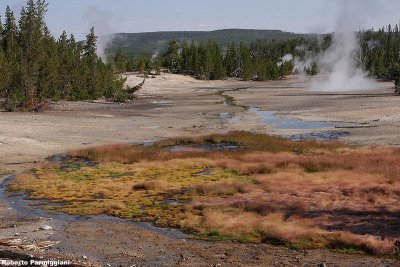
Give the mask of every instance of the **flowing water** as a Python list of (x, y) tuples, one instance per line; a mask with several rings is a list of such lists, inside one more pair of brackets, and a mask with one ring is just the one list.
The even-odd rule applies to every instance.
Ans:
[(316, 122), (304, 121), (296, 119), (278, 117), (275, 111), (264, 111), (259, 108), (252, 107), (247, 110), (254, 113), (255, 113), (262, 118), (261, 122), (265, 124), (271, 125), (273, 129), (294, 129), (298, 130), (305, 129), (315, 129), (322, 128), (335, 127), (336, 125), (335, 123), (325, 122)]
[[(258, 107), (252, 107), (240, 106), (248, 111), (257, 115), (261, 118), (260, 123), (270, 126), (274, 129), (279, 130), (315, 130), (317, 131), (283, 136), (292, 140), (298, 141), (299, 140), (319, 140), (324, 141), (335, 140), (341, 137), (349, 135), (350, 133), (345, 131), (329, 130), (332, 128), (341, 127), (348, 124), (341, 123), (329, 122), (308, 121), (298, 120), (300, 119), (285, 118), (278, 116), (276, 111), (265, 111)], [(228, 123), (235, 123), (241, 120), (240, 116), (237, 116), (233, 113), (224, 112), (219, 114), (220, 119)], [(223, 104), (227, 107), (238, 106), (234, 98), (224, 94), (224, 92), (217, 93), (223, 97)]]

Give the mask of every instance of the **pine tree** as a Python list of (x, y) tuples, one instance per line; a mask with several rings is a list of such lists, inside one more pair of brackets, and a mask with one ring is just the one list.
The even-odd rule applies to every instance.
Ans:
[(70, 74), (71, 80), (71, 86), (69, 99), (74, 100), (81, 100), (88, 99), (86, 77), (88, 74), (87, 64), (81, 56), (83, 53), (83, 46), (79, 43), (77, 44), (73, 35), (72, 34), (68, 40), (68, 57), (71, 58), (70, 64), (71, 64), (68, 68)]
[(262, 60), (257, 64), (258, 66), (258, 75), (257, 75), (259, 80), (263, 81), (271, 79), (270, 71), (268, 62), (266, 60)]
[(252, 79), (253, 75), (253, 68), (251, 56), (249, 48), (244, 44), (242, 42), (239, 47), (239, 64), (240, 72), (239, 76), (245, 81)]
[(119, 47), (114, 57), (115, 66), (116, 70), (117, 73), (121, 73), (126, 72), (127, 68), (127, 59), (125, 56), (121, 47)]
[(100, 60), (97, 55), (97, 37), (94, 31), (94, 27), (92, 27), (89, 34), (86, 37), (86, 42), (83, 48), (83, 57), (85, 64), (84, 70), (87, 71), (86, 80), (87, 95), (82, 96), (85, 98), (96, 98), (100, 97), (99, 87), (98, 80), (99, 79), (97, 69), (99, 63), (98, 61)]
[(9, 6), (7, 6), (5, 16), (5, 21), (4, 28), (2, 34), (2, 41), (3, 49), (8, 60), (14, 63), (16, 63), (17, 57), (17, 53), (18, 49), (17, 44), (17, 37), (18, 31), (14, 14), (11, 10)]
[(71, 87), (70, 84), (71, 79), (70, 74), (72, 70), (71, 69), (71, 62), (72, 58), (69, 47), (67, 34), (64, 30), (63, 32), (59, 39), (57, 43), (58, 45), (58, 50), (59, 72), (59, 80), (60, 98), (62, 99), (66, 99), (68, 95), (69, 97), (70, 92), (69, 92)]
[(395, 92), (398, 94), (400, 94), (400, 76), (398, 76), (397, 78), (396, 76), (395, 83)]
[[(21, 17), (19, 23), (19, 35), (18, 37), (22, 55), (21, 59), (22, 83), (24, 90), (24, 99), (25, 105), (29, 106), (35, 103), (38, 97), (41, 98), (37, 94), (42, 92), (42, 90), (37, 88), (39, 81), (39, 75), (40, 63), (44, 55), (44, 49), (42, 39), (44, 35), (44, 29), (46, 28), (44, 22), (45, 9), (41, 6), (37, 6), (33, 0), (28, 0), (26, 6), (21, 9)], [(38, 5), (42, 3), (42, 1), (38, 1)]]
[(219, 47), (216, 42), (211, 42), (210, 41), (209, 46), (210, 59), (212, 63), (210, 63), (212, 69), (210, 75), (209, 79), (214, 80), (224, 79), (226, 76), (226, 69), (224, 66), (223, 61), (223, 57)]
[(138, 69), (139, 73), (144, 74), (146, 74), (149, 70), (149, 61), (147, 57), (142, 56), (139, 60), (138, 63)]
[(7, 97), (9, 88), (10, 88), (11, 79), (11, 75), (12, 75), (10, 67), (4, 52), (2, 48), (0, 48), (0, 74), (1, 72), (0, 81), (0, 97)]
[(3, 47), (3, 34), (4, 30), (2, 22), (2, 19), (0, 15), (0, 48), (2, 51)]
[(95, 34), (94, 27), (90, 28), (90, 33), (86, 36), (86, 40), (85, 44), (83, 48), (83, 54), (85, 61), (90, 68), (91, 69), (95, 69), (97, 60), (98, 59), (97, 52), (97, 46), (96, 41), (97, 43), (97, 37)]
[(181, 74), (182, 73), (188, 73), (189, 71), (189, 50), (188, 45), (186, 41), (183, 41), (181, 46), (180, 61), (179, 65)]
[(197, 75), (199, 72), (199, 58), (198, 49), (195, 43), (193, 42), (192, 42), (189, 48), (189, 56), (188, 60), (189, 68), (189, 73), (191, 73), (193, 75)]
[(170, 70), (174, 71), (179, 69), (179, 44), (176, 40), (172, 40), (169, 44), (168, 50), (167, 51), (165, 55), (166, 60), (166, 64)]
[(198, 47), (199, 62), (198, 63), (198, 72), (197, 74), (198, 78), (203, 79), (209, 79), (210, 75), (210, 52), (208, 48), (204, 43), (200, 43)]
[(311, 65), (310, 75), (314, 75), (318, 74), (318, 67), (316, 62), (313, 62), (312, 67)]
[(238, 69), (237, 60), (237, 54), (236, 47), (234, 43), (233, 43), (228, 47), (224, 62), (226, 67), (227, 72), (230, 76), (234, 76), (236, 77)]
[(4, 94), (6, 98), (6, 109), (12, 111), (18, 108), (21, 104), (24, 99), (22, 94), (20, 65), (18, 59), (19, 55), (18, 38), (18, 30), (14, 14), (11, 10), (9, 6), (7, 6), (5, 14), (5, 21), (3, 30), (2, 35), (2, 47), (4, 51), (4, 56), (6, 61), (2, 65), (3, 70), (5, 74), (3, 77), (8, 77), (3, 80), (3, 87)]

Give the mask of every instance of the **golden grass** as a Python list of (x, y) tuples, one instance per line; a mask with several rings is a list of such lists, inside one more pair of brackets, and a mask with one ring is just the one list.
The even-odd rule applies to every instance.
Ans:
[[(149, 220), (161, 226), (181, 228), (199, 238), (214, 240), (236, 240), (246, 242), (267, 242), (286, 245), (293, 248), (331, 248), (349, 252), (362, 251), (379, 255), (390, 255), (395, 249), (395, 239), (399, 238), (398, 223), (400, 192), (400, 150), (390, 148), (354, 148), (339, 143), (297, 142), (270, 136), (240, 132), (234, 132), (223, 135), (169, 139), (150, 146), (109, 145), (68, 152), (74, 160), (89, 159), (96, 162), (97, 166), (76, 166), (75, 161), (58, 165), (49, 164), (37, 168), (33, 173), (20, 175), (10, 186), (10, 190), (29, 192), (32, 199), (45, 199), (66, 204), (50, 209), (77, 214), (106, 214), (134, 220)], [(172, 152), (167, 149), (176, 145), (183, 145), (195, 148), (188, 151)], [(238, 146), (237, 151), (225, 151), (220, 148), (227, 144)]]

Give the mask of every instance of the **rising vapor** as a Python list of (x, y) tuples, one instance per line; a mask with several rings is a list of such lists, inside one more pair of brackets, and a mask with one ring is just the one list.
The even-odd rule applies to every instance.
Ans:
[(359, 42), (357, 33), (354, 30), (358, 28), (361, 21), (366, 21), (370, 15), (372, 10), (377, 10), (379, 5), (379, 1), (367, 0), (363, 1), (359, 0), (347, 1), (343, 0), (339, 2), (340, 9), (337, 18), (337, 23), (333, 36), (332, 45), (323, 53), (319, 57), (319, 66), (323, 79), (314, 82), (311, 87), (311, 90), (320, 91), (337, 91), (360, 90), (377, 89), (377, 84), (373, 80), (368, 78), (366, 73), (360, 68), (359, 51)]
[(115, 33), (115, 22), (116, 20), (114, 14), (107, 10), (105, 10), (97, 6), (90, 6), (84, 14), (84, 18), (88, 23), (88, 27), (90, 28), (94, 25), (96, 35), (98, 36), (97, 47), (97, 53), (100, 58), (105, 62), (107, 61), (107, 49), (111, 44), (114, 37), (113, 33)]

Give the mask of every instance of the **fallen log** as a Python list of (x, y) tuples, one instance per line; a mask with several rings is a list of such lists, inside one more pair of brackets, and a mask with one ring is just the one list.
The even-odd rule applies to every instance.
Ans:
[(126, 91), (130, 94), (133, 94), (141, 89), (145, 83), (145, 80), (147, 79), (143, 79), (143, 81), (137, 85), (133, 87), (127, 87)]
[(56, 241), (39, 241), (33, 242), (23, 241), (22, 239), (16, 238), (7, 238), (5, 239), (0, 239), (0, 246), (7, 247), (18, 248), (24, 250), (42, 250), (56, 245), (60, 242)]

